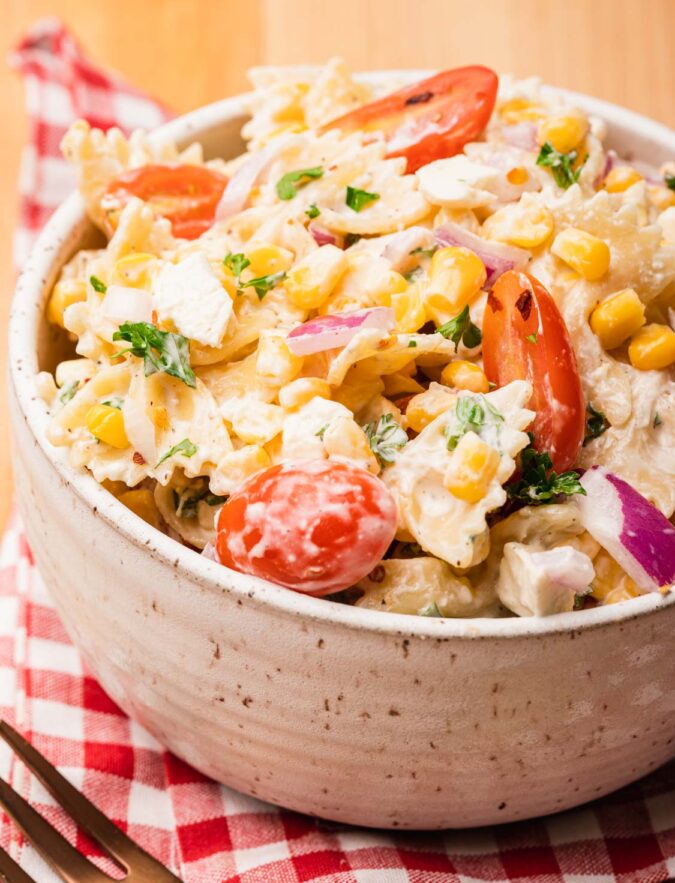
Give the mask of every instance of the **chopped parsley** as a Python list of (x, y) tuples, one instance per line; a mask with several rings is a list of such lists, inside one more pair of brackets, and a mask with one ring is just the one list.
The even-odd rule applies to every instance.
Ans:
[(557, 185), (563, 189), (567, 189), (573, 184), (577, 182), (581, 172), (583, 165), (576, 170), (573, 169), (573, 165), (577, 159), (578, 155), (577, 151), (573, 150), (567, 153), (562, 153), (556, 150), (551, 143), (547, 141), (541, 148), (536, 161), (537, 165), (550, 168)]
[(439, 247), (437, 244), (428, 248), (419, 247), (412, 250), (412, 251), (408, 253), (412, 256), (420, 256), (431, 257), (437, 251)]
[(89, 280), (92, 287), (97, 293), (105, 294), (107, 290), (107, 286), (104, 282), (94, 275), (92, 275)]
[(64, 405), (72, 399), (76, 393), (80, 385), (80, 380), (76, 380), (62, 387), (58, 397), (60, 402)]
[(390, 412), (380, 417), (378, 421), (366, 424), (363, 428), (368, 440), (371, 449), (382, 465), (394, 462), (398, 451), (408, 443), (408, 437), (405, 431), (394, 419)]
[(172, 456), (179, 454), (187, 458), (192, 457), (197, 451), (197, 446), (187, 438), (186, 438), (181, 441), (172, 447), (160, 458), (155, 467), (156, 468)]
[(445, 434), (447, 439), (447, 447), (449, 451), (455, 450), (460, 439), (467, 431), (477, 431), (485, 424), (487, 402), (482, 395), (467, 395), (459, 397), (456, 403), (453, 423), (446, 426)]
[(128, 348), (117, 353), (113, 358), (117, 358), (128, 352), (137, 357), (143, 358), (145, 375), (149, 376), (157, 372), (162, 372), (179, 379), (192, 388), (196, 387), (195, 376), (190, 364), (189, 344), (186, 338), (179, 334), (162, 331), (154, 325), (144, 322), (128, 323), (122, 324), (113, 335), (113, 341), (125, 341), (131, 344)]
[(407, 282), (411, 282), (423, 275), (424, 271), (420, 265), (402, 274)]
[(346, 187), (346, 205), (356, 212), (359, 212), (369, 204), (379, 199), (381, 195), (349, 186)]
[(276, 186), (276, 191), (279, 198), (283, 200), (290, 200), (296, 196), (298, 187), (305, 186), (311, 179), (318, 179), (322, 177), (324, 173), (322, 166), (313, 167), (289, 172), (279, 179)]
[(121, 397), (114, 397), (101, 403), (111, 407), (121, 411), (124, 401)]
[(578, 494), (585, 495), (585, 491), (579, 480), (580, 474), (571, 470), (558, 474), (553, 470), (550, 455), (546, 452), (539, 453), (533, 446), (533, 437), (530, 433), (531, 444), (521, 452), (521, 475), (519, 480), (507, 486), (507, 492), (511, 498), (523, 501), (530, 505), (552, 502), (560, 495), (571, 495)]
[(240, 282), (239, 278), (244, 269), (246, 269), (250, 264), (250, 260), (242, 253), (230, 253), (222, 260), (225, 267), (231, 271), (237, 280), (237, 286), (239, 287)]
[(408, 344), (408, 348), (416, 348), (417, 346), (417, 341), (415, 340), (409, 340)]
[(197, 517), (197, 506), (201, 501), (212, 507), (223, 504), (227, 500), (227, 496), (220, 496), (210, 493), (206, 480), (199, 480), (181, 491), (173, 490), (174, 506), (177, 517), (192, 519)]
[(314, 204), (310, 204), (308, 208), (305, 211), (305, 213), (309, 219), (314, 219), (320, 215), (320, 209)]
[(431, 603), (431, 604), (424, 608), (419, 611), (419, 616), (433, 617), (442, 618), (443, 616), (435, 601)]
[(656, 412), (653, 419), (652, 424), (652, 428), (656, 428), (661, 425), (662, 425), (663, 421), (658, 412)]
[(250, 287), (254, 288), (259, 300), (262, 301), (268, 292), (274, 288), (285, 279), (287, 275), (285, 271), (278, 271), (278, 272), (252, 279), (239, 285), (240, 290)]
[(457, 350), (461, 340), (466, 347), (470, 349), (479, 345), (482, 340), (482, 334), (480, 329), (471, 321), (468, 304), (457, 316), (437, 328), (437, 332), (449, 339), (455, 344), (455, 353)]
[(584, 446), (594, 439), (600, 436), (609, 428), (609, 424), (603, 412), (599, 411), (593, 407), (592, 403), (588, 402), (586, 408), (587, 413), (586, 420), (586, 428), (584, 440), (583, 442)]
[(327, 423), (320, 427), (320, 428), (315, 434), (318, 438), (323, 439), (324, 435), (330, 425), (331, 424)]
[(675, 191), (675, 174), (666, 173), (664, 177), (666, 187), (674, 191)]
[(538, 340), (538, 335), (535, 331), (533, 333), (526, 336), (526, 340), (532, 344), (536, 344)]

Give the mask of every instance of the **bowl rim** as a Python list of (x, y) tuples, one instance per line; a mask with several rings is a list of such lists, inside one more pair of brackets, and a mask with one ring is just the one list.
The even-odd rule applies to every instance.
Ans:
[[(65, 449), (55, 448), (46, 441), (47, 409), (34, 387), (38, 367), (35, 343), (43, 312), (43, 289), (62, 264), (60, 256), (67, 244), (90, 226), (80, 196), (74, 192), (60, 205), (40, 233), (17, 284), (11, 306), (9, 326), (9, 380), (21, 415), (49, 464), (65, 487), (71, 489), (95, 514), (129, 542), (166, 565), (180, 569), (182, 575), (207, 590), (244, 597), (288, 615), (354, 630), (420, 639), (509, 639), (567, 633), (571, 635), (651, 615), (675, 605), (675, 592), (651, 593), (612, 605), (542, 617), (474, 618), (433, 618), (366, 609), (338, 603), (292, 591), (261, 579), (233, 571), (205, 558), (145, 523), (99, 484), (91, 474), (74, 469), (67, 461)], [(182, 144), (199, 139), (200, 132), (246, 114), (247, 92), (209, 104), (167, 122), (152, 133), (153, 140), (173, 140)], [(563, 97), (613, 124), (639, 132), (643, 138), (664, 144), (675, 153), (675, 133), (663, 124), (606, 101), (546, 85), (547, 93)], [(363, 80), (378, 83), (389, 77), (414, 79), (430, 75), (428, 70), (390, 70), (358, 75)]]

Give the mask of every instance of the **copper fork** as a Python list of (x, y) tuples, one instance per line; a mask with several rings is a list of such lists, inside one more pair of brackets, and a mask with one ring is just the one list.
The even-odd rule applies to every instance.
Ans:
[[(77, 824), (89, 834), (126, 873), (125, 883), (182, 883), (179, 879), (129, 838), (74, 787), (40, 754), (17, 732), (5, 722), (0, 719), (0, 736), (13, 750)], [(0, 804), (37, 850), (66, 883), (110, 883), (112, 878), (94, 866), (50, 825), (36, 810), (0, 778)], [(6, 852), (0, 849), (0, 878), (9, 883), (36, 883)]]

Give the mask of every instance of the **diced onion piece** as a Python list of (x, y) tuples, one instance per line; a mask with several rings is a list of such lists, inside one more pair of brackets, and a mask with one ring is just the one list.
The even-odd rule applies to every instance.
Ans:
[(413, 226), (405, 230), (392, 234), (385, 238), (388, 240), (382, 252), (382, 256), (390, 262), (393, 270), (404, 272), (416, 259), (412, 252), (418, 249), (425, 249), (435, 245), (435, 237), (433, 231), (419, 226)]
[(537, 150), (537, 128), (535, 124), (531, 122), (524, 121), (511, 125), (505, 126), (502, 130), (502, 135), (506, 143), (514, 147), (525, 150)]
[(269, 144), (252, 154), (237, 170), (229, 180), (224, 190), (215, 212), (216, 221), (224, 220), (240, 212), (245, 208), (251, 192), (259, 179), (289, 143), (289, 138), (280, 137), (272, 140)]
[(101, 303), (101, 314), (106, 318), (121, 323), (126, 321), (133, 322), (150, 322), (152, 317), (152, 301), (150, 293), (142, 289), (114, 285), (110, 285)]
[(333, 233), (320, 225), (310, 224), (308, 228), (310, 233), (313, 237), (317, 245), (321, 246), (329, 244), (338, 246), (338, 239)]
[(201, 552), (201, 556), (220, 564), (220, 560), (217, 554), (217, 551), (214, 544), (210, 542), (208, 542)]
[(587, 495), (577, 497), (583, 525), (591, 535), (617, 562), (643, 591), (656, 591), (675, 583), (675, 528), (663, 514), (623, 479), (595, 465), (584, 474), (580, 481)]
[(474, 252), (484, 263), (487, 273), (486, 288), (491, 287), (495, 280), (505, 272), (512, 269), (520, 270), (525, 268), (531, 257), (529, 251), (498, 242), (484, 239), (456, 223), (447, 223), (433, 230), (436, 238), (442, 245), (458, 246), (467, 248)]
[(295, 355), (303, 356), (327, 350), (346, 346), (358, 331), (367, 328), (376, 328), (390, 332), (395, 326), (394, 311), (388, 307), (375, 307), (332, 314), (313, 319), (293, 329), (287, 337), (287, 345)]

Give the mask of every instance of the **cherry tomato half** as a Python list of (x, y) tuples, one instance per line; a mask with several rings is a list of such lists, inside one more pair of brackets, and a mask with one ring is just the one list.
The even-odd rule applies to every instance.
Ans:
[(223, 506), (218, 519), (216, 547), (221, 563), (236, 570), (263, 578), (303, 593), (319, 595), (335, 592), (353, 585), (377, 566), (394, 537), (397, 521), (396, 505), (389, 491), (379, 479), (362, 469), (328, 460), (310, 460), (273, 466), (252, 476)]
[(388, 145), (388, 157), (403, 156), (407, 159), (407, 171), (412, 172), (431, 161), (452, 156), (460, 152), (465, 144), (476, 139), (486, 126), (495, 103), (499, 77), (491, 70), (481, 66), (470, 66), (446, 71), (381, 98), (327, 123), (322, 130), (339, 129), (345, 131), (383, 132)]
[(499, 277), (489, 295), (483, 319), (483, 351), (484, 369), (489, 381), (501, 387), (516, 379), (528, 379), (534, 387), (530, 406), (537, 413), (531, 428), (534, 435), (536, 449), (549, 452), (555, 470), (562, 473), (574, 464), (584, 438), (585, 426), (585, 402), (574, 353), (563, 317), (550, 294), (537, 279), (523, 272), (509, 271)]
[(203, 166), (186, 165), (147, 165), (124, 172), (110, 182), (101, 204), (108, 217), (112, 228), (116, 227), (116, 216), (132, 197), (137, 197), (148, 203), (157, 214), (170, 220), (174, 236), (194, 240), (212, 226), (216, 208), (227, 182), (225, 176)]

